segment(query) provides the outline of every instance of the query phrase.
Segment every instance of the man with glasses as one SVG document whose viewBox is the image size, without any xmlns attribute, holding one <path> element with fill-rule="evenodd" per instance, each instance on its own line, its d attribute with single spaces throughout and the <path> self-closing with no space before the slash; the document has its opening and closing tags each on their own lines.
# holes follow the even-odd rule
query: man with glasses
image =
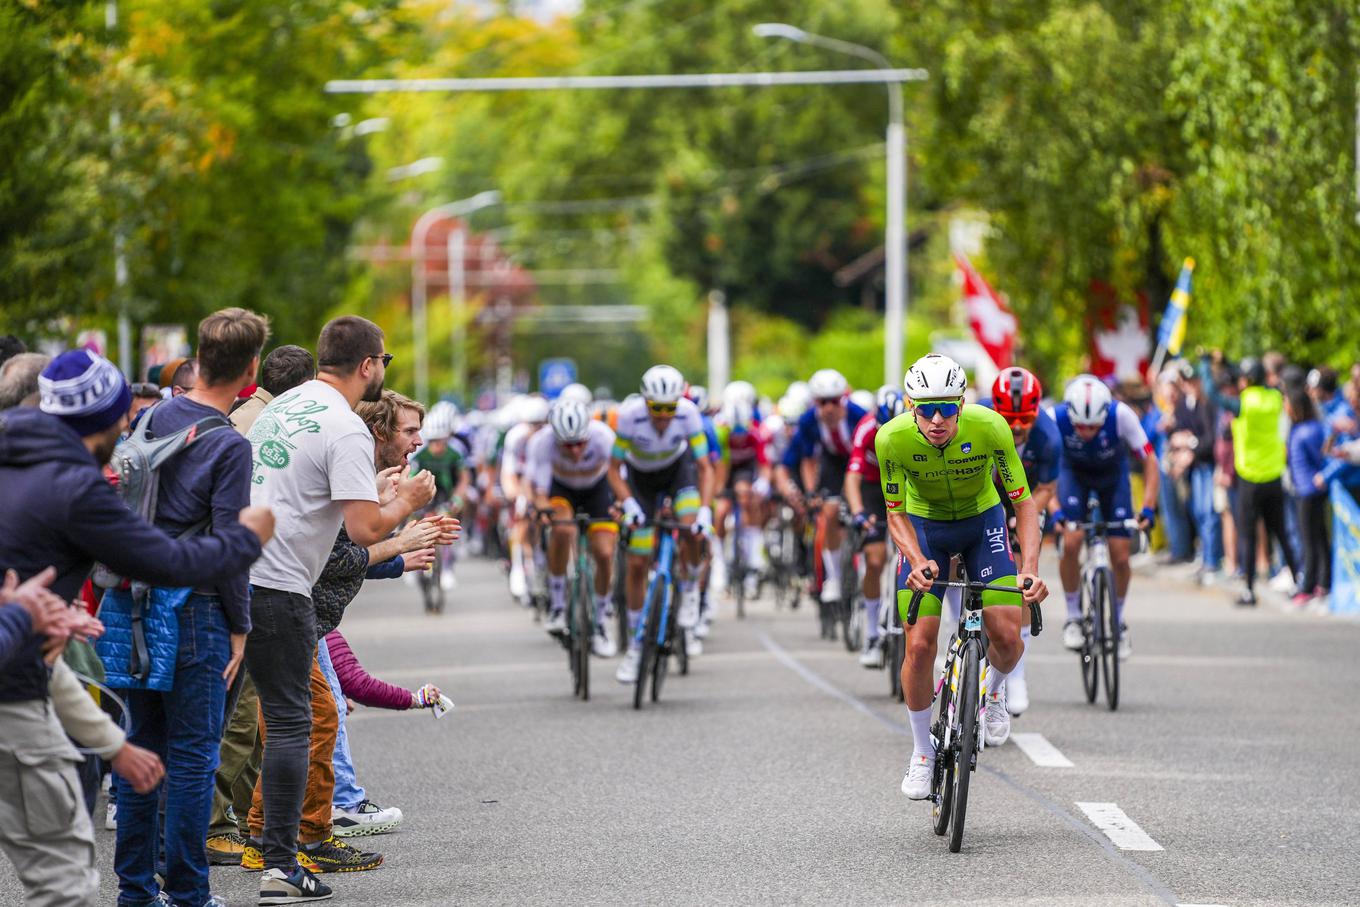
<svg viewBox="0 0 1360 907">
<path fill-rule="evenodd" d="M 1035 606 L 1047 596 L 1047 588 L 1036 572 L 1041 538 L 1038 514 L 1005 418 L 985 407 L 962 403 L 967 380 L 963 369 L 949 357 L 932 354 L 917 361 L 905 375 L 904 387 L 912 408 L 909 417 L 895 419 L 879 429 L 875 443 L 890 533 L 909 569 L 898 570 L 897 603 L 904 624 L 912 592 L 924 592 L 915 626 L 908 627 L 902 681 L 915 746 L 901 789 L 911 800 L 928 798 L 936 748 L 929 729 L 933 688 L 932 675 L 940 623 L 942 587 L 952 556 L 960 557 L 971 580 L 1013 586 L 1031 585 L 1022 595 L 989 590 L 982 595 L 983 619 L 988 639 L 988 691 L 984 723 L 986 745 L 1000 745 L 1008 739 L 1011 719 L 1006 709 L 1006 680 L 1024 650 L 1020 630 L 1025 613 L 1022 603 Z M 994 468 L 1015 511 L 1022 559 L 1018 567 L 1010 543 L 1005 510 L 992 476 Z"/>
<path fill-rule="evenodd" d="M 1055 493 L 1061 452 L 1061 439 L 1051 418 L 1041 410 L 1042 387 L 1037 378 L 1025 368 L 1011 367 L 1002 370 L 992 385 L 992 398 L 978 401 L 999 413 L 1008 423 L 1037 511 L 1042 517 L 1047 514 Z M 1011 716 L 1019 716 L 1027 709 L 1029 702 L 1023 654 L 1008 678 L 1006 705 Z M 951 618 L 956 620 L 960 597 L 952 594 L 948 599 Z M 1014 529 L 1014 515 L 1008 499 L 1003 497 L 1002 502 L 1012 514 L 1009 525 Z M 1028 646 L 1029 626 L 1022 622 L 1022 636 Z"/>
<path fill-rule="evenodd" d="M 630 643 L 625 657 L 615 676 L 625 685 L 637 681 L 641 651 L 637 636 L 653 542 L 652 523 L 660 500 L 669 496 L 676 519 L 693 532 L 684 536 L 681 546 L 684 566 L 677 622 L 686 632 L 686 647 L 693 647 L 693 630 L 700 617 L 698 578 L 705 547 L 703 536 L 712 529 L 713 470 L 699 409 L 683 396 L 686 384 L 680 371 L 668 365 L 656 365 L 643 374 L 640 397 L 625 401 L 618 413 L 617 434 L 609 471 L 609 483 L 621 504 L 624 520 L 633 527 L 628 546 L 626 589 Z"/>
<path fill-rule="evenodd" d="M 613 560 L 619 531 L 611 513 L 615 498 L 609 487 L 608 472 L 616 435 L 606 424 L 592 418 L 589 406 L 575 399 L 558 399 L 549 412 L 549 426 L 541 429 L 529 440 L 527 475 L 538 509 L 551 511 L 554 520 L 570 520 L 578 511 L 588 514 L 591 521 L 587 531 L 590 553 L 594 562 L 595 626 L 592 649 L 596 657 L 609 658 L 617 654 L 617 646 L 608 633 L 612 615 L 611 593 Z M 544 628 L 552 635 L 562 635 L 567 628 L 565 618 L 567 570 L 578 526 L 560 523 L 551 526 L 548 545 L 549 614 Z"/>
<path fill-rule="evenodd" d="M 842 532 L 839 522 L 839 501 L 853 448 L 854 431 L 868 413 L 849 399 L 850 387 L 843 375 L 835 369 L 822 369 L 813 374 L 807 385 L 815 404 L 799 418 L 796 432 L 776 472 L 779 489 L 786 499 L 801 508 L 802 495 L 792 476 L 796 470 L 802 481 L 802 487 L 814 490 L 814 497 L 820 498 L 822 581 L 820 597 L 824 603 L 836 602 L 840 593 L 838 549 L 841 543 Z"/>
</svg>

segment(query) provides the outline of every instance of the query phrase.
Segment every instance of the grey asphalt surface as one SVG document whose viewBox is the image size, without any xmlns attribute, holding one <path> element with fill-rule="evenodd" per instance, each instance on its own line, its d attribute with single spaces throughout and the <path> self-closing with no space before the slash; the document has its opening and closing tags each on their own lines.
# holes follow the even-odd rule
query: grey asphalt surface
<svg viewBox="0 0 1360 907">
<path fill-rule="evenodd" d="M 1128 612 L 1134 646 L 1118 713 L 1085 704 L 1075 657 L 1060 647 L 1061 594 L 1047 604 L 1048 628 L 1027 655 L 1032 707 L 1012 728 L 1043 734 L 1074 766 L 1040 768 L 1012 743 L 984 752 L 973 782 L 963 853 L 952 855 L 930 829 L 928 804 L 907 801 L 897 790 L 911 746 L 904 707 L 889 700 L 886 673 L 861 669 L 839 643 L 821 642 L 809 607 L 776 613 L 769 594 L 740 622 L 725 602 L 705 652 L 683 679 L 672 672 L 660 703 L 633 711 L 630 691 L 612 679 L 617 660 L 595 663 L 592 701 L 574 701 L 563 651 L 509 600 L 502 573 L 486 560 L 460 562 L 461 583 L 445 616 L 425 617 L 417 590 L 400 582 L 369 583 L 341 626 L 358 656 L 373 674 L 406 686 L 435 682 L 458 703 L 450 716 L 359 709 L 349 720 L 360 779 L 377 802 L 402 807 L 407 819 L 398 833 L 359 840 L 387 857 L 378 871 L 327 877 L 339 903 L 387 905 L 508 904 L 1340 904 L 1360 901 L 1360 862 L 1355 855 L 1360 765 L 1354 747 L 1360 724 L 1349 698 L 1360 685 L 1360 624 L 1273 607 L 1234 609 L 1227 589 L 1202 590 L 1167 572 L 1136 576 Z M 1086 801 L 1115 803 L 1163 849 L 1155 852 L 1120 850 L 1076 805 Z M 212 870 L 214 890 L 234 905 L 253 904 L 258 876 L 229 866 Z M 116 901 L 112 832 L 96 831 L 107 903 Z M 16 891 L 8 865 L 0 867 L 0 902 Z"/>
</svg>

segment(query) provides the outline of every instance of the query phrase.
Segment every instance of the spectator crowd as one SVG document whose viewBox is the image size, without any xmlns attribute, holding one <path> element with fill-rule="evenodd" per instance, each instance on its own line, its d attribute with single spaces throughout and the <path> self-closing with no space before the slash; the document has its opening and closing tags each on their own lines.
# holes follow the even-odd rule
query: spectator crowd
<svg viewBox="0 0 1360 907">
<path fill-rule="evenodd" d="M 221 905 L 209 888 L 209 864 L 235 863 L 260 873 L 259 904 L 294 903 L 331 897 L 321 874 L 376 869 L 384 857 L 352 847 L 349 838 L 393 831 L 404 819 L 400 809 L 376 805 L 358 781 L 343 720 L 353 702 L 391 709 L 435 708 L 442 694 L 430 684 L 411 692 L 366 674 L 338 626 L 364 581 L 422 569 L 460 533 L 456 519 L 416 514 L 435 494 L 429 472 L 409 473 L 408 458 L 419 448 L 423 406 L 383 387 L 389 356 L 381 328 L 360 317 L 337 317 L 322 329 L 315 351 L 281 345 L 265 355 L 269 323 L 257 313 L 231 307 L 202 319 L 193 358 L 170 361 L 131 385 L 111 362 L 84 348 L 49 356 L 26 351 L 13 337 L 0 338 L 0 628 L 0 841 L 31 905 L 88 905 L 98 900 L 93 823 L 102 778 L 111 777 L 103 822 L 113 830 L 119 907 Z"/>
</svg>

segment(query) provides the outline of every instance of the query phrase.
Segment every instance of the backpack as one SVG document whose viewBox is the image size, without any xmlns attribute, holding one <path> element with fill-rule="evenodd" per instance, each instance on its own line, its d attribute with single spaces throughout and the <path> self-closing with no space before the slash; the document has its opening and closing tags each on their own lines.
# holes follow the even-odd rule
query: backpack
<svg viewBox="0 0 1360 907">
<path fill-rule="evenodd" d="M 128 508 L 149 523 L 154 522 L 158 500 L 160 467 L 200 438 L 216 430 L 230 427 L 230 422 L 220 414 L 205 417 L 178 431 L 160 438 L 149 437 L 151 422 L 159 403 L 154 404 L 142 413 L 132 433 L 118 444 L 110 461 L 116 490 Z M 131 582 L 131 607 L 132 655 L 128 669 L 133 677 L 145 677 L 150 668 L 144 625 L 145 613 L 152 603 L 151 587 L 139 582 Z M 128 581 L 102 564 L 95 564 L 93 582 L 104 589 L 117 590 Z M 206 519 L 182 531 L 177 537 L 186 538 L 203 531 L 210 523 Z"/>
</svg>

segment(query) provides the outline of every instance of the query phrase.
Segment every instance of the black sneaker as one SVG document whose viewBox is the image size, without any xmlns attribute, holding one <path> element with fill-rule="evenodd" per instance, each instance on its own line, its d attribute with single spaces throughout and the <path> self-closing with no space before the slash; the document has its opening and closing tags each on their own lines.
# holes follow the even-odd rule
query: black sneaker
<svg viewBox="0 0 1360 907">
<path fill-rule="evenodd" d="M 272 868 L 264 871 L 261 878 L 257 904 L 264 905 L 294 904 L 328 899 L 332 897 L 332 890 L 305 868 L 298 865 L 290 875 L 280 869 Z"/>
<path fill-rule="evenodd" d="M 378 853 L 370 853 L 362 852 L 333 835 L 321 843 L 303 848 L 303 852 L 318 868 L 320 873 L 333 873 L 367 871 L 381 867 L 384 857 Z"/>
</svg>

